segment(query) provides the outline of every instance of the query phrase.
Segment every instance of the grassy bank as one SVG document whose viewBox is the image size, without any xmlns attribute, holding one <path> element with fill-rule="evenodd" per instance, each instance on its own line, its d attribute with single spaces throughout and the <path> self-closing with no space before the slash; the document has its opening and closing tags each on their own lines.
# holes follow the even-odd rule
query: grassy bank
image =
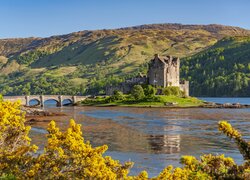
<svg viewBox="0 0 250 180">
<path fill-rule="evenodd" d="M 124 95 L 124 98 L 119 100 L 113 100 L 112 102 L 112 96 L 105 96 L 107 97 L 98 96 L 94 98 L 89 98 L 81 102 L 79 105 L 94 106 L 118 106 L 137 107 L 198 107 L 202 105 L 203 105 L 203 101 L 194 97 L 182 97 L 172 96 L 158 95 L 151 97 L 147 97 L 140 100 L 136 100 L 129 95 Z"/>
</svg>

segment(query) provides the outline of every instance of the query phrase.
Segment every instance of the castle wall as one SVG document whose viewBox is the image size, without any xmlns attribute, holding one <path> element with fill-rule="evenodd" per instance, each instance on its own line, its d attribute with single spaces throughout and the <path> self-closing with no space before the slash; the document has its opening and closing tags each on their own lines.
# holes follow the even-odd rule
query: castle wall
<svg viewBox="0 0 250 180">
<path fill-rule="evenodd" d="M 156 59 L 157 60 L 154 60 L 150 63 L 149 68 L 148 74 L 149 84 L 155 86 L 161 86 L 165 87 L 166 85 L 166 66 L 165 68 L 166 64 L 165 63 L 161 61 Z"/>
<path fill-rule="evenodd" d="M 189 81 L 183 81 L 179 86 L 180 90 L 183 91 L 185 96 L 189 96 Z"/>
<path fill-rule="evenodd" d="M 132 84 L 120 83 L 122 84 L 120 84 L 116 86 L 107 86 L 106 89 L 106 95 L 113 95 L 115 90 L 123 92 L 125 94 L 131 93 L 129 92 L 131 91 L 133 87 Z"/>
<path fill-rule="evenodd" d="M 149 84 L 155 86 L 161 86 L 165 87 L 166 85 L 166 74 L 165 76 L 166 72 L 166 69 L 165 69 L 161 67 L 162 68 L 155 68 L 150 71 L 149 76 Z"/>
<path fill-rule="evenodd" d="M 119 84 L 119 85 L 114 86 L 110 85 L 112 86 L 107 86 L 105 91 L 106 93 L 106 95 L 113 95 L 115 90 L 123 92 L 125 94 L 126 94 L 130 93 L 134 85 L 140 84 L 140 85 L 149 83 L 148 82 L 148 78 L 145 76 L 142 77 L 137 77 L 129 79 L 124 82 Z"/>
<path fill-rule="evenodd" d="M 179 81 L 179 74 L 180 74 L 179 70 L 180 66 L 180 62 L 179 58 L 174 58 L 170 56 L 169 55 L 169 60 L 166 61 L 167 65 L 166 72 L 167 70 L 166 77 L 166 86 L 175 86 L 179 87 L 180 82 Z"/>
</svg>

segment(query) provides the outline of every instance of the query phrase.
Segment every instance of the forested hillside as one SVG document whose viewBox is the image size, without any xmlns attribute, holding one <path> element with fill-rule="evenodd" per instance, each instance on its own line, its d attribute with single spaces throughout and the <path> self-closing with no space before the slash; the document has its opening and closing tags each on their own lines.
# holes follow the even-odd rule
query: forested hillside
<svg viewBox="0 0 250 180">
<path fill-rule="evenodd" d="M 197 96 L 250 96 L 250 37 L 230 37 L 222 40 L 217 43 L 213 46 L 207 50 L 201 52 L 196 55 L 183 59 L 181 68 L 182 76 L 190 81 L 191 94 Z"/>
<path fill-rule="evenodd" d="M 194 81 L 191 85 L 193 95 L 216 95 L 209 90 L 205 92 L 201 90 L 194 91 L 193 88 L 199 81 L 194 78 L 200 75 L 195 74 L 196 69 L 192 67 L 193 60 L 196 54 L 204 51 L 214 45 L 218 46 L 223 42 L 216 43 L 225 37 L 250 36 L 250 31 L 236 27 L 217 25 L 192 25 L 170 24 L 153 24 L 133 27 L 109 30 L 82 31 L 69 34 L 44 38 L 28 38 L 6 39 L 0 39 L 0 93 L 7 95 L 36 94 L 91 94 L 102 93 L 106 84 L 115 84 L 125 79 L 123 78 L 134 76 L 141 72 L 146 73 L 147 69 L 147 63 L 153 56 L 156 53 L 163 55 L 171 55 L 180 57 L 189 62 L 183 64 L 185 68 L 182 68 L 185 76 Z M 236 90 L 231 94 L 223 94 L 226 95 L 235 95 L 241 91 Z M 243 85 L 238 88 L 242 89 Z M 227 61 L 226 55 L 225 62 Z"/>
</svg>

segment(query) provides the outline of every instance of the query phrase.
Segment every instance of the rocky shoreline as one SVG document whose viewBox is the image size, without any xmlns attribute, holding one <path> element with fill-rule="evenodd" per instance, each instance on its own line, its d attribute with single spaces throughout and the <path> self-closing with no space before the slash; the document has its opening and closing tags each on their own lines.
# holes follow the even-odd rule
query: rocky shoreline
<svg viewBox="0 0 250 180">
<path fill-rule="evenodd" d="M 55 117 L 62 116 L 66 116 L 66 114 L 65 113 L 57 112 L 48 111 L 41 109 L 33 107 L 23 107 L 25 106 L 21 107 L 21 111 L 24 112 L 25 112 L 26 123 L 31 124 L 38 122 L 49 122 L 51 121 L 49 117 Z M 46 118 L 47 117 L 49 118 Z"/>
<path fill-rule="evenodd" d="M 26 117 L 31 116 L 63 116 L 67 114 L 64 113 L 55 112 L 47 111 L 45 110 L 32 107 L 22 107 L 21 110 L 26 113 Z"/>
<path fill-rule="evenodd" d="M 234 103 L 224 103 L 224 104 L 209 102 L 205 102 L 203 103 L 205 104 L 200 107 L 207 108 L 234 108 L 232 109 L 241 108 L 250 108 L 250 105 L 246 104 Z"/>
</svg>

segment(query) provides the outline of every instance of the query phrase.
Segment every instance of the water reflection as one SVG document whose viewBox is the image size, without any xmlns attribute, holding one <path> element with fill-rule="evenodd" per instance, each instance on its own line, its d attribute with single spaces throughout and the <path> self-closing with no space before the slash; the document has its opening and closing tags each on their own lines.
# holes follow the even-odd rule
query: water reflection
<svg viewBox="0 0 250 180">
<path fill-rule="evenodd" d="M 152 150 L 156 153 L 164 153 L 169 154 L 176 153 L 180 152 L 180 135 L 150 135 L 148 138 L 149 144 Z"/>
<path fill-rule="evenodd" d="M 218 132 L 217 127 L 218 120 L 224 119 L 228 120 L 238 129 L 242 132 L 245 138 L 250 139 L 249 133 L 250 123 L 250 109 L 178 109 L 150 108 L 146 109 L 142 108 L 132 108 L 110 107 L 106 108 L 88 107 L 65 107 L 61 108 L 50 108 L 50 110 L 69 113 L 67 117 L 46 117 L 46 120 L 55 119 L 62 130 L 66 129 L 70 118 L 74 118 L 79 123 L 83 125 L 83 132 L 85 140 L 89 140 L 94 146 L 98 146 L 106 144 L 110 147 L 106 155 L 111 155 L 115 158 L 121 160 L 122 162 L 130 160 L 135 162 L 135 166 L 132 170 L 133 175 L 144 169 L 148 170 L 151 176 L 158 174 L 165 166 L 172 164 L 179 167 L 179 160 L 182 155 L 193 155 L 197 157 L 205 153 L 219 154 L 223 153 L 236 159 L 237 163 L 241 163 L 243 160 L 237 149 L 235 144 L 226 137 Z M 39 122 L 33 126 L 37 129 L 33 129 L 32 134 L 34 141 L 43 144 L 45 143 L 44 132 L 40 129 L 45 129 L 47 122 Z"/>
<path fill-rule="evenodd" d="M 229 103 L 235 103 L 246 104 L 250 105 L 250 98 L 240 98 L 242 97 L 236 98 L 212 98 L 203 97 L 199 98 L 209 102 L 222 103 L 220 104 Z"/>
</svg>

